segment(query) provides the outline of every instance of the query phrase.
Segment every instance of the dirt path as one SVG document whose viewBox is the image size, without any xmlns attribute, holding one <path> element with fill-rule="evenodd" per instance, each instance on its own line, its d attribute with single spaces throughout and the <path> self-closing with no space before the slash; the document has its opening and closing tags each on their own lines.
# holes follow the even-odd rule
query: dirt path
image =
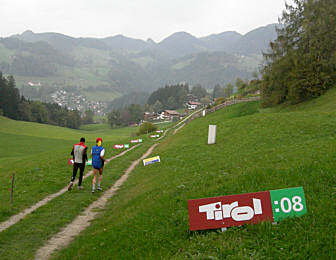
<svg viewBox="0 0 336 260">
<path fill-rule="evenodd" d="M 174 135 L 182 128 L 185 126 L 185 123 L 181 125 L 181 126 L 174 130 Z"/>
<path fill-rule="evenodd" d="M 1 232 L 7 229 L 11 226 L 15 224 L 26 216 L 34 211 L 40 207 L 46 204 L 53 199 L 67 192 L 67 187 L 65 187 L 56 193 L 49 195 L 43 199 L 32 206 L 17 214 L 12 216 L 8 220 L 1 223 L 0 224 L 0 232 Z M 140 145 L 141 144 L 138 144 L 125 151 L 106 160 L 106 163 L 108 163 L 112 160 L 113 160 L 125 154 Z M 90 174 L 91 176 L 93 171 L 91 170 L 82 178 L 84 179 L 90 176 Z M 77 184 L 79 180 L 76 180 L 75 184 Z"/>
<path fill-rule="evenodd" d="M 109 200 L 126 180 L 137 164 L 142 160 L 149 156 L 153 150 L 158 144 L 153 144 L 149 149 L 149 150 L 138 159 L 132 162 L 131 166 L 127 169 L 120 179 L 118 179 L 114 185 L 110 189 L 103 193 L 101 197 L 90 205 L 84 212 L 76 217 L 73 222 L 69 224 L 65 227 L 57 234 L 52 237 L 45 245 L 38 250 L 35 256 L 35 259 L 48 259 L 53 252 L 58 249 L 66 247 L 77 235 L 88 227 L 91 223 L 91 222 L 99 212 L 97 212 L 97 209 L 103 209 Z"/>
</svg>

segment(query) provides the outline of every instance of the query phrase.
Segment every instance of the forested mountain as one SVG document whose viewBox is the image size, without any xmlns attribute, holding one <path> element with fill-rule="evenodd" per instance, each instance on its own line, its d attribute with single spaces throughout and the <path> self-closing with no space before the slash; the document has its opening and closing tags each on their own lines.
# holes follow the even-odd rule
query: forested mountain
<svg viewBox="0 0 336 260">
<path fill-rule="evenodd" d="M 218 34 L 213 34 L 209 36 L 200 38 L 201 41 L 203 41 L 206 47 L 214 51 L 227 51 L 229 52 L 231 46 L 238 41 L 244 36 L 234 31 L 227 31 L 229 32 L 225 32 Z"/>
<path fill-rule="evenodd" d="M 102 39 L 102 43 L 103 42 L 112 50 L 116 52 L 130 53 L 134 52 L 138 52 L 142 51 L 147 48 L 147 44 L 146 42 L 142 40 L 129 38 L 122 35 L 116 35 L 118 36 L 109 37 Z"/>
<path fill-rule="evenodd" d="M 133 92 L 152 91 L 167 84 L 176 84 L 180 82 L 187 82 L 192 85 L 199 84 L 208 89 L 212 89 L 215 84 L 225 84 L 234 81 L 236 77 L 249 78 L 253 71 L 257 71 L 262 55 L 261 51 L 267 49 L 268 43 L 276 38 L 275 24 L 256 29 L 244 35 L 234 32 L 225 32 L 204 37 L 198 38 L 186 32 L 177 32 L 157 43 L 150 39 L 146 41 L 130 38 L 120 35 L 100 39 L 96 38 L 76 38 L 57 33 L 36 33 L 29 31 L 7 38 L 0 38 L 0 71 L 15 76 L 19 88 L 31 82 L 50 88 L 56 87 L 61 88 L 75 87 L 83 94 L 94 100 L 98 100 L 102 97 L 111 100 L 121 95 Z M 99 93 L 91 92 L 92 88 L 99 89 Z"/>
<path fill-rule="evenodd" d="M 24 33 L 12 36 L 11 38 L 16 38 L 26 42 L 36 43 L 37 42 L 46 42 L 54 48 L 59 51 L 64 53 L 68 53 L 74 50 L 74 48 L 81 46 L 98 49 L 109 49 L 103 41 L 99 39 L 89 38 L 74 38 L 63 34 L 50 32 L 46 33 L 35 33 L 27 29 Z"/>
<path fill-rule="evenodd" d="M 122 110 L 122 109 L 131 105 L 132 104 L 137 104 L 142 105 L 146 104 L 149 97 L 150 96 L 149 93 L 145 92 L 131 92 L 131 93 L 124 95 L 112 101 L 108 107 L 108 111 L 118 110 Z"/>
<path fill-rule="evenodd" d="M 204 51 L 208 50 L 207 49 L 201 40 L 200 40 L 188 33 L 184 32 L 177 32 L 166 38 L 158 44 L 159 48 L 162 52 L 167 54 L 171 57 L 179 57 L 187 55 Z"/>
<path fill-rule="evenodd" d="M 269 39 L 273 40 L 277 38 L 276 29 L 277 25 L 273 24 L 267 26 L 256 29 L 251 31 L 229 46 L 228 50 L 227 51 L 231 53 L 237 53 L 245 55 L 250 55 L 260 53 L 267 50 L 269 46 Z"/>
</svg>

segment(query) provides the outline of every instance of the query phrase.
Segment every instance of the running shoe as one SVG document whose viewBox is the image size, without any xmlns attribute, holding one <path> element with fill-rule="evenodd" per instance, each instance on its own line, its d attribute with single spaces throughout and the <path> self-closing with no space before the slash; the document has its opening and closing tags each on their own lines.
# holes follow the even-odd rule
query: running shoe
<svg viewBox="0 0 336 260">
<path fill-rule="evenodd" d="M 70 182 L 69 186 L 68 184 L 68 191 L 71 191 L 73 184 L 73 182 Z"/>
<path fill-rule="evenodd" d="M 83 186 L 78 186 L 78 190 L 82 190 L 83 188 Z"/>
<path fill-rule="evenodd" d="M 99 186 L 98 185 L 97 190 L 102 191 L 103 189 Z"/>
</svg>

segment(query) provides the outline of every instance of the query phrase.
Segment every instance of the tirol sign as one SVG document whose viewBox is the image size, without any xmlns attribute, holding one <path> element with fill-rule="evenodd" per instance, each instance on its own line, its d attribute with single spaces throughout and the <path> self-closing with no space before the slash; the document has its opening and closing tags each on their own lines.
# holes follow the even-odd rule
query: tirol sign
<svg viewBox="0 0 336 260">
<path fill-rule="evenodd" d="M 142 139 L 134 139 L 136 140 L 132 140 L 129 142 L 134 143 L 141 143 L 142 141 Z"/>
<path fill-rule="evenodd" d="M 307 212 L 306 207 L 303 188 L 299 187 L 297 188 L 293 188 L 252 193 L 200 199 L 192 200 L 188 200 L 190 230 L 197 230 L 214 229 L 233 226 L 239 226 L 247 223 L 250 224 L 255 224 L 264 221 L 278 221 L 285 218 L 304 215 Z"/>
<path fill-rule="evenodd" d="M 120 149 L 127 148 L 125 149 L 129 148 L 129 144 L 117 144 L 113 146 L 113 149 Z"/>
</svg>

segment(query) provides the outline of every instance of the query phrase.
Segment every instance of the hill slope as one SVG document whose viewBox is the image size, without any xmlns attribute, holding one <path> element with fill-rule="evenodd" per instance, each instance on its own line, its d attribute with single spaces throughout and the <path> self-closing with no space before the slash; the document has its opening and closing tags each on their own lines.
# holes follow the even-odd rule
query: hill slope
<svg viewBox="0 0 336 260">
<path fill-rule="evenodd" d="M 87 144 L 90 148 L 95 143 L 95 139 L 99 136 L 103 138 L 108 151 L 108 156 L 114 153 L 112 147 L 114 142 L 124 142 L 129 140 L 131 133 L 136 131 L 135 128 L 125 128 L 116 130 L 106 129 L 101 131 L 97 130 L 93 131 L 75 130 L 54 126 L 13 120 L 0 116 L 0 140 L 2 147 L 0 150 L 0 193 L 1 197 L 6 198 L 0 205 L 0 222 L 10 215 L 29 205 L 32 202 L 59 188 L 64 186 L 70 176 L 71 170 L 67 164 L 67 160 L 70 156 L 71 149 L 73 144 L 78 142 L 80 137 L 86 137 Z M 15 191 L 15 204 L 10 206 L 8 187 L 10 187 L 10 176 L 14 173 L 16 174 Z"/>
<path fill-rule="evenodd" d="M 258 103 L 254 102 L 232 106 L 196 120 L 186 126 L 175 136 L 171 136 L 162 143 L 153 155 L 160 155 L 162 162 L 149 166 L 138 166 L 125 186 L 110 202 L 103 214 L 67 248 L 56 254 L 54 259 L 72 259 L 74 255 L 86 259 L 98 258 L 115 259 L 142 258 L 163 259 L 251 259 L 332 259 L 336 257 L 334 249 L 334 236 L 336 211 L 334 206 L 336 178 L 335 173 L 336 163 L 334 159 L 336 155 L 336 105 L 333 101 L 336 96 L 336 88 L 321 98 L 297 107 L 293 111 L 283 110 L 260 110 Z M 303 186 L 307 203 L 308 214 L 299 218 L 285 220 L 274 226 L 270 223 L 231 228 L 225 233 L 215 231 L 201 232 L 188 232 L 188 219 L 187 200 L 192 199 Z M 215 145 L 207 145 L 208 124 L 217 124 L 217 139 Z M 324 105 L 321 114 L 321 104 L 330 99 L 329 105 Z M 100 250 L 89 250 L 97 246 Z M 309 112 L 304 107 L 310 107 Z M 98 246 L 96 241 L 101 241 Z"/>
</svg>

